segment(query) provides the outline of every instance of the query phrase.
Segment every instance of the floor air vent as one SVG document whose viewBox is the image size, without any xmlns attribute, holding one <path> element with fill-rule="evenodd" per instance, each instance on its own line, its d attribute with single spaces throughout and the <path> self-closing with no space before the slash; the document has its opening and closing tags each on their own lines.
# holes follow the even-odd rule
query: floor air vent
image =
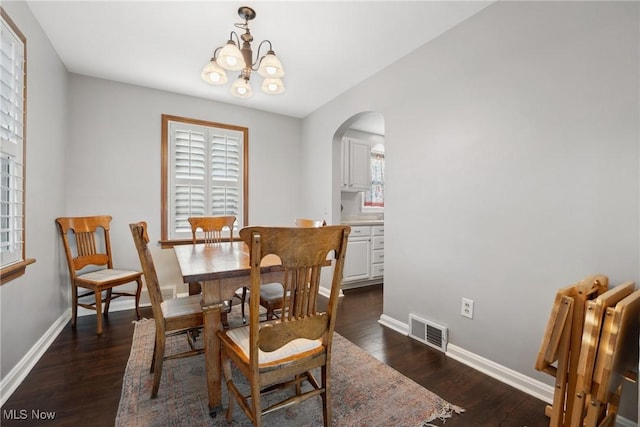
<svg viewBox="0 0 640 427">
<path fill-rule="evenodd" d="M 413 314 L 409 314 L 409 336 L 417 340 L 433 347 L 445 353 L 448 339 L 448 332 L 446 327 L 421 318 Z"/>
</svg>

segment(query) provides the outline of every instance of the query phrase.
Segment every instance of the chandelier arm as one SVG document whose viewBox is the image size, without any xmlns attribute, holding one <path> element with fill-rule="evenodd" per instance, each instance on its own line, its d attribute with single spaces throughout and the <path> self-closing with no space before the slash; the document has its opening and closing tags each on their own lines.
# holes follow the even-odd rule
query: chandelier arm
<svg viewBox="0 0 640 427">
<path fill-rule="evenodd" d="M 233 42 L 233 36 L 235 36 L 235 42 L 239 49 L 240 47 L 240 38 L 236 32 L 235 31 L 231 31 L 230 33 L 229 40 L 232 40 Z"/>
<path fill-rule="evenodd" d="M 263 40 L 259 45 L 257 51 L 256 57 L 256 61 L 257 62 L 253 63 L 251 67 L 253 71 L 257 71 L 259 68 L 261 62 L 265 55 L 264 54 L 261 58 L 260 53 L 260 51 L 263 44 L 268 43 L 269 45 L 269 51 L 273 50 L 272 47 L 272 43 L 267 39 L 268 40 Z"/>
</svg>

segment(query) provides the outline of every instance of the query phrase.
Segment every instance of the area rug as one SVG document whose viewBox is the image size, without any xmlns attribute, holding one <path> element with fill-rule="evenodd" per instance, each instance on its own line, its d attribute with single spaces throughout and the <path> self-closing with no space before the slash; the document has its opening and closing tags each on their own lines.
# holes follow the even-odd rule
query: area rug
<svg viewBox="0 0 640 427">
<path fill-rule="evenodd" d="M 368 354 L 335 332 L 332 360 L 332 390 L 333 426 L 432 426 L 431 422 L 438 420 L 443 423 L 447 418 L 465 411 L 459 407 L 451 404 Z M 219 413 L 216 418 L 209 417 L 205 376 L 204 355 L 166 361 L 157 399 L 150 399 L 152 376 L 149 372 L 154 342 L 155 325 L 153 320 L 144 319 L 135 323 L 135 327 L 131 351 L 123 380 L 123 386 L 115 426 L 243 426 L 251 424 L 237 404 L 234 405 L 233 422 L 227 423 L 225 413 Z M 321 403 L 321 398 L 309 399 L 301 404 L 263 416 L 264 426 L 323 426 Z M 184 335 L 167 339 L 167 354 L 179 351 L 188 345 Z M 228 403 L 226 387 L 223 383 L 223 404 L 226 409 Z M 244 378 L 239 372 L 234 372 L 234 379 Z M 291 393 L 286 389 L 277 393 Z"/>
</svg>

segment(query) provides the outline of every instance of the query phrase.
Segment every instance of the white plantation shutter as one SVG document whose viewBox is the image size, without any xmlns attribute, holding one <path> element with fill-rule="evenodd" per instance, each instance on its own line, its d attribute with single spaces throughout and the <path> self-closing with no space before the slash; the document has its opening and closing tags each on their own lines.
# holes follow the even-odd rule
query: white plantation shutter
<svg viewBox="0 0 640 427">
<path fill-rule="evenodd" d="M 169 239 L 186 239 L 191 237 L 191 231 L 188 221 L 189 216 L 204 216 L 233 215 L 237 217 L 236 230 L 242 226 L 242 200 L 243 176 L 242 165 L 244 136 L 242 132 L 223 128 L 212 127 L 177 121 L 169 121 L 170 155 L 168 196 L 169 204 Z"/>
<path fill-rule="evenodd" d="M 240 198 L 240 186 L 241 182 L 240 177 L 240 153 L 241 141 L 238 135 L 232 135 L 220 133 L 213 133 L 211 139 L 211 190 L 210 194 L 211 198 L 211 215 L 234 215 L 239 218 Z"/>
<path fill-rule="evenodd" d="M 172 230 L 177 233 L 190 233 L 190 226 L 187 220 L 189 216 L 206 216 L 206 205 L 205 194 L 206 178 L 205 135 L 206 129 L 190 128 L 181 123 L 171 123 L 171 133 L 173 141 L 173 150 L 174 158 L 173 177 Z"/>
<path fill-rule="evenodd" d="M 25 62 L 25 40 L 10 27 L 6 21 L 2 18 L 0 37 L 0 190 L 0 266 L 4 267 L 23 260 L 24 232 L 24 149 Z"/>
</svg>

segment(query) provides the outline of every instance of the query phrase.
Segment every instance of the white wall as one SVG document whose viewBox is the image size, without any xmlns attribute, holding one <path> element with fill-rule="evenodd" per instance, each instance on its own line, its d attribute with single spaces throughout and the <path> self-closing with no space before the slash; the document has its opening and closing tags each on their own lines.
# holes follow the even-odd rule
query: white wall
<svg viewBox="0 0 640 427">
<path fill-rule="evenodd" d="M 127 224 L 141 220 L 148 221 L 151 241 L 160 240 L 160 164 L 161 114 L 166 114 L 249 127 L 249 224 L 290 224 L 298 213 L 300 181 L 290 177 L 300 175 L 300 120 L 284 116 L 167 92 L 72 74 L 70 79 L 71 135 L 69 146 L 67 185 L 69 189 L 66 214 L 73 216 L 80 215 L 108 214 L 113 216 L 111 234 L 114 263 L 129 268 L 141 268 Z"/>
<path fill-rule="evenodd" d="M 68 283 L 63 284 L 59 272 L 64 265 L 59 264 L 58 236 L 54 219 L 65 213 L 65 174 L 66 170 L 65 157 L 66 143 L 68 139 L 68 83 L 67 72 L 39 25 L 24 2 L 3 1 L 2 6 L 27 39 L 27 87 L 28 93 L 26 143 L 26 258 L 35 258 L 36 262 L 28 266 L 25 274 L 17 279 L 2 284 L 0 290 L 0 377 L 6 379 L 7 374 L 62 314 L 68 307 Z"/>
<path fill-rule="evenodd" d="M 305 152 L 322 157 L 309 182 L 332 182 L 332 189 L 318 192 L 320 198 L 306 201 L 310 207 L 331 203 L 336 218 L 336 172 L 323 166 L 336 158 L 333 137 L 343 121 L 361 111 L 380 111 L 385 118 L 385 281 L 384 314 L 405 324 L 411 312 L 449 327 L 451 344 L 551 385 L 553 378 L 535 371 L 533 367 L 556 290 L 595 272 L 608 274 L 613 284 L 639 279 L 639 40 L 639 3 L 633 2 L 498 2 L 309 115 L 303 125 Z M 636 419 L 634 386 L 625 388 L 624 418 Z M 462 296 L 475 300 L 475 316 L 472 321 L 459 315 Z"/>
</svg>

